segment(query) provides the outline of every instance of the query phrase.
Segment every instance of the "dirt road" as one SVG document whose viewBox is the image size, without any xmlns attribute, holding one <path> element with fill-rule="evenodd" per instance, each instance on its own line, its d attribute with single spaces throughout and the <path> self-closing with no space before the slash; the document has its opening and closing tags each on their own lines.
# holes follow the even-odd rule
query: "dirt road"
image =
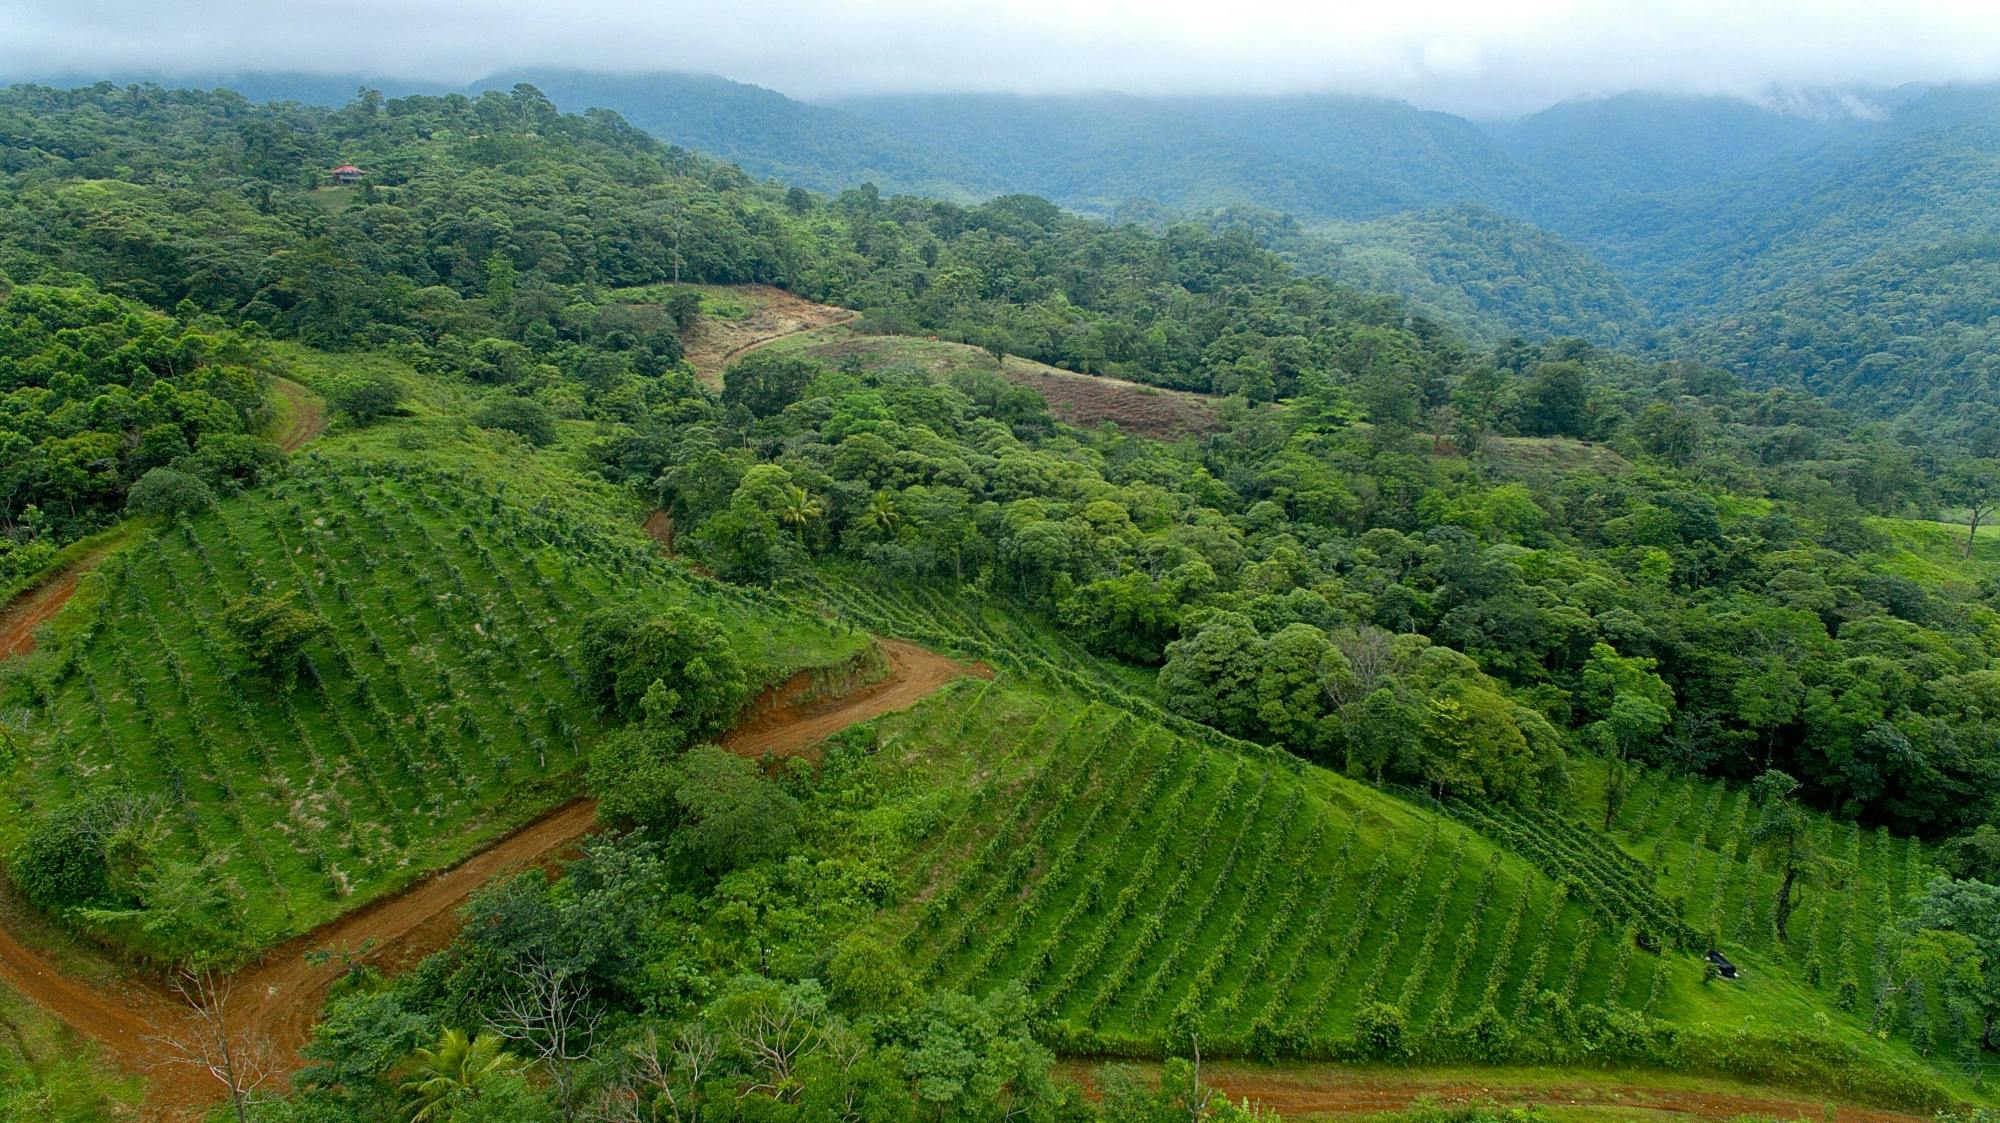
<svg viewBox="0 0 2000 1123">
<path fill-rule="evenodd" d="M 394 973 L 446 945 L 457 929 L 457 910 L 476 889 L 499 875 L 552 861 L 595 828 L 595 803 L 581 799 L 556 810 L 457 865 L 268 952 L 232 977 L 226 1009 L 232 1022 L 269 1042 L 290 1070 L 319 1013 L 325 991 L 346 968 L 338 959 L 313 964 L 305 956 L 316 949 L 354 953 L 362 960 Z M 150 1075 L 148 1107 L 160 1120 L 191 1120 L 218 1095 L 218 1085 L 192 1069 L 161 1066 L 159 1037 L 183 1025 L 182 1004 L 158 982 L 130 979 L 102 986 L 64 974 L 50 957 L 26 945 L 0 924 L 0 980 L 99 1042 L 126 1068 Z M 842 728 L 909 705 L 972 670 L 912 644 L 883 640 L 891 672 L 883 679 L 842 697 L 803 706 L 755 707 L 756 716 L 723 739 L 723 745 L 748 756 L 799 751 Z"/>
<path fill-rule="evenodd" d="M 1268 1066 L 1225 1062 L 1203 1065 L 1202 1081 L 1237 1102 L 1246 1101 L 1279 1114 L 1287 1123 L 1403 1111 L 1421 1099 L 1445 1105 L 1495 1103 L 1505 1106 L 1584 1107 L 1629 1112 L 1634 1119 L 1682 1117 L 1701 1120 L 1768 1119 L 1824 1119 L 1830 1100 L 1702 1078 L 1662 1076 L 1650 1081 L 1642 1074 L 1604 1074 L 1602 1078 L 1561 1072 L 1533 1073 L 1510 1070 L 1355 1069 L 1305 1063 Z M 1835 1123 L 1919 1123 L 1928 1116 L 1843 1104 L 1835 1109 Z M 1092 1085 L 1092 1067 L 1068 1061 L 1059 1067 L 1058 1075 Z M 1139 1065 L 1148 1076 L 1157 1078 L 1158 1064 Z"/>
<path fill-rule="evenodd" d="M 749 314 L 738 320 L 703 318 L 693 325 L 683 339 L 685 357 L 701 379 L 712 387 L 720 386 L 721 372 L 730 362 L 775 340 L 853 320 L 858 314 L 850 310 L 816 303 L 783 290 L 761 285 L 745 285 L 739 290 L 758 304 Z"/>
<path fill-rule="evenodd" d="M 107 545 L 81 555 L 52 574 L 40 584 L 20 594 L 0 609 L 0 659 L 27 654 L 35 648 L 35 631 L 57 615 L 72 597 L 81 578 L 101 561 L 113 548 Z"/>
<path fill-rule="evenodd" d="M 288 379 L 274 377 L 272 381 L 274 391 L 288 403 L 289 412 L 284 425 L 273 437 L 283 452 L 294 452 L 319 435 L 325 428 L 327 421 L 325 403 L 305 387 Z"/>
</svg>

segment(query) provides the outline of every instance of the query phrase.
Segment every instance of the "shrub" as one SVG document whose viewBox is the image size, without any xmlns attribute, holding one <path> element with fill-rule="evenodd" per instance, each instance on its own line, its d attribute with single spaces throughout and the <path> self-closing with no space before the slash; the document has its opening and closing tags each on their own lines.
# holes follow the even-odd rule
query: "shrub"
<svg viewBox="0 0 2000 1123">
<path fill-rule="evenodd" d="M 1380 1002 L 1372 1002 L 1362 1007 L 1356 1014 L 1353 1034 L 1356 1050 L 1364 1057 L 1381 1060 L 1399 1059 L 1406 1055 L 1405 1037 L 1406 1021 L 1402 1010 L 1395 1006 Z"/>
<path fill-rule="evenodd" d="M 390 375 L 379 373 L 363 373 L 346 377 L 333 386 L 327 398 L 335 409 L 364 423 L 399 412 L 405 397 L 405 392 L 399 382 Z"/>
<path fill-rule="evenodd" d="M 813 381 L 823 372 L 823 368 L 809 360 L 766 353 L 750 355 L 731 364 L 724 372 L 724 388 L 720 400 L 727 406 L 740 406 L 757 418 L 773 416 L 801 398 Z"/>
<path fill-rule="evenodd" d="M 17 888 L 32 905 L 52 913 L 83 905 L 103 903 L 112 895 L 115 868 L 129 864 L 117 856 L 136 843 L 136 829 L 143 819 L 141 802 L 125 793 L 102 793 L 58 808 L 30 828 L 12 856 L 8 870 Z"/>
<path fill-rule="evenodd" d="M 161 467 L 149 470 L 134 483 L 127 494 L 127 510 L 137 514 L 176 517 L 197 513 L 213 505 L 217 499 L 212 490 L 198 478 L 174 469 Z"/>
<path fill-rule="evenodd" d="M 483 428 L 507 430 L 519 434 L 537 447 L 553 443 L 557 436 L 554 416 L 544 404 L 531 398 L 505 396 L 489 401 L 476 412 L 473 422 Z"/>
<path fill-rule="evenodd" d="M 328 625 L 319 615 L 295 605 L 290 594 L 277 597 L 252 595 L 232 600 L 224 615 L 224 623 L 240 649 L 259 668 L 288 690 L 293 685 L 303 662 L 305 645 L 328 629 Z"/>
</svg>

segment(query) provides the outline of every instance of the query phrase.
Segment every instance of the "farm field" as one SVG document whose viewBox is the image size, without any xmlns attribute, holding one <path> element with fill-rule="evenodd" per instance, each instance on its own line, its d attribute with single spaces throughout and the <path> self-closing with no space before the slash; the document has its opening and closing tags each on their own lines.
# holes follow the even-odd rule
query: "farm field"
<svg viewBox="0 0 2000 1123">
<path fill-rule="evenodd" d="M 1813 1025 L 1859 1056 L 1914 1072 L 1919 1052 L 1944 1060 L 1965 1036 L 1942 1003 L 1915 1001 L 1892 965 L 1895 924 L 1930 871 L 1924 848 L 1911 840 L 1813 816 L 1814 842 L 1840 863 L 1838 876 L 1803 889 L 1785 942 L 1771 928 L 1777 880 L 1744 842 L 1747 792 L 1719 783 L 1647 772 L 1607 833 L 1583 825 L 1602 805 L 1530 813 L 1381 790 L 1173 719 L 1099 660 L 973 598 L 876 589 L 852 578 L 816 586 L 810 596 L 873 628 L 976 654 L 1013 673 L 994 686 L 933 703 L 960 707 L 956 717 L 884 718 L 885 738 L 924 729 L 931 755 L 948 760 L 981 745 L 981 769 L 951 827 L 913 863 L 914 902 L 889 926 L 927 982 L 980 993 L 1022 985 L 1040 1026 L 1069 1052 L 1150 1057 L 1198 1042 L 1212 1056 L 1350 1057 L 1362 1011 L 1386 1006 L 1418 1054 L 1436 1060 L 1479 1060 L 1515 1030 L 1546 1030 L 1545 1019 L 1639 1014 L 1681 1026 L 1684 1039 L 1706 1042 L 1709 1025 L 1774 1043 Z M 1709 935 L 1744 974 L 1737 983 L 1703 978 Z M 1575 790 L 1592 791 L 1587 767 Z"/>
<path fill-rule="evenodd" d="M 57 642 L 16 675 L 8 699 L 25 713 L 26 736 L 6 775 L 8 799 L 22 811 L 46 809 L 111 786 L 168 801 L 163 852 L 196 862 L 215 856 L 244 914 L 246 944 L 261 947 L 306 930 L 452 861 L 579 793 L 578 763 L 602 725 L 578 690 L 577 627 L 583 614 L 612 598 L 693 607 L 738 638 L 753 685 L 772 685 L 803 669 L 837 666 L 864 652 L 866 636 L 835 633 L 774 603 L 697 578 L 658 557 L 637 529 L 596 518 L 587 502 L 545 503 L 556 489 L 589 494 L 575 481 L 520 472 L 487 475 L 476 447 L 377 459 L 363 446 L 305 455 L 282 482 L 126 546 L 89 577 L 56 628 Z M 310 644 L 297 686 L 288 690 L 239 665 L 219 624 L 228 603 L 249 594 L 290 597 L 328 622 L 326 635 Z"/>
</svg>

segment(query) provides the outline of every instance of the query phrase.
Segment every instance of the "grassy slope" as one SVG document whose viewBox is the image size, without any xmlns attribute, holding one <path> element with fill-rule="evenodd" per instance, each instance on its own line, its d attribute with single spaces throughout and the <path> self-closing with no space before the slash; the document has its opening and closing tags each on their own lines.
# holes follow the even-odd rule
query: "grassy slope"
<svg viewBox="0 0 2000 1123">
<path fill-rule="evenodd" d="M 1743 793 L 1718 784 L 1650 775 L 1609 837 L 1581 825 L 1602 814 L 1582 798 L 1567 810 L 1490 819 L 1473 808 L 1436 808 L 1161 720 L 1146 698 L 1034 625 L 963 597 L 875 594 L 850 581 L 828 581 L 811 595 L 871 626 L 983 654 L 1008 670 L 999 683 L 881 723 L 884 736 L 911 745 L 941 781 L 939 831 L 913 848 L 911 902 L 883 923 L 927 980 L 977 991 L 1023 983 L 1050 1032 L 1071 1051 L 1155 1056 L 1171 1038 L 1198 1031 L 1206 1053 L 1254 1052 L 1266 1027 L 1286 1032 L 1307 1055 L 1340 1056 L 1358 1009 L 1371 1000 L 1400 1006 L 1413 1033 L 1433 1033 L 1463 1022 L 1485 1004 L 1513 1023 L 1535 1018 L 1535 995 L 1546 988 L 1583 1005 L 1655 1015 L 1690 1035 L 1684 1063 L 1797 1084 L 1832 1080 L 1843 1094 L 1893 1098 L 1880 1066 L 1914 1066 L 1909 1022 L 1875 1010 L 1885 976 L 1883 930 L 1924 876 L 1928 859 L 1915 843 L 1818 820 L 1821 845 L 1850 859 L 1840 895 L 1808 890 L 1786 946 L 1769 929 L 1776 880 L 1742 845 Z M 1860 1061 L 1819 1066 L 1755 1044 L 1803 1031 Z M 1703 983 L 1699 951 L 1711 926 L 1746 974 L 1741 984 Z M 1852 1013 L 1834 1004 L 1839 981 L 1854 976 L 1863 998 Z M 1671 939 L 1664 956 L 1638 949 L 1640 930 Z M 1958 1096 L 1968 1092 L 1948 1070 L 1937 1077 Z M 1820 960 L 1820 984 L 1806 982 L 1805 962 Z M 1588 767 L 1577 791 L 1594 791 Z"/>
<path fill-rule="evenodd" d="M 139 1096 L 139 1081 L 111 1069 L 91 1047 L 53 1018 L 9 990 L 0 987 L 0 1118 L 48 1123 L 89 1123 L 131 1117 Z"/>
<path fill-rule="evenodd" d="M 601 726 L 579 697 L 578 618 L 615 598 L 685 605 L 718 619 L 736 640 L 757 683 L 777 683 L 799 668 L 839 664 L 866 643 L 776 605 L 696 577 L 654 556 L 630 499 L 567 468 L 564 450 L 531 455 L 514 440 L 415 418 L 327 441 L 296 460 L 290 477 L 120 551 L 89 580 L 58 624 L 59 643 L 19 666 L 7 702 L 31 712 L 26 752 L 6 770 L 8 803 L 24 812 L 61 802 L 99 785 L 122 783 L 170 800 L 168 851 L 190 858 L 220 853 L 256 944 L 272 944 L 407 883 L 579 793 L 578 764 Z M 331 635 L 309 647 L 312 669 L 289 695 L 238 663 L 218 622 L 226 599 L 257 590 L 293 594 L 331 622 Z"/>
</svg>

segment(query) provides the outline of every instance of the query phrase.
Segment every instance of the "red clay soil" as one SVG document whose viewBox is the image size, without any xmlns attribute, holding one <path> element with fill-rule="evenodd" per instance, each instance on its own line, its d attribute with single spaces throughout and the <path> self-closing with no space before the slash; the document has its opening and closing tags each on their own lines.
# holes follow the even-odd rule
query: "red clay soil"
<svg viewBox="0 0 2000 1123">
<path fill-rule="evenodd" d="M 460 864 L 272 950 L 233 977 L 227 1009 L 231 1024 L 268 1043 L 288 1071 L 298 1065 L 297 1050 L 307 1039 L 328 988 L 346 968 L 338 958 L 314 965 L 304 958 L 312 950 L 342 951 L 392 973 L 447 945 L 458 928 L 457 910 L 474 890 L 504 873 L 548 864 L 596 828 L 594 801 L 580 800 L 555 810 Z M 86 1035 L 101 1041 L 113 1058 L 132 1071 L 149 1075 L 149 1117 L 165 1121 L 195 1120 L 216 1098 L 219 1088 L 205 1073 L 162 1064 L 158 1037 L 182 1025 L 184 1006 L 159 983 L 130 978 L 102 986 L 65 975 L 50 957 L 27 947 L 0 925 L 0 980 Z M 799 751 L 840 729 L 916 702 L 951 679 L 976 671 L 911 645 L 883 639 L 890 675 L 846 696 L 804 706 L 769 706 L 724 739 L 725 746 L 749 756 Z"/>
<path fill-rule="evenodd" d="M 1164 439 L 1208 433 L 1218 428 L 1217 399 L 1201 394 L 1155 387 L 1115 378 L 1081 374 L 1009 355 L 1001 365 L 1000 373 L 1006 380 L 1034 391 L 1046 401 L 1055 416 L 1066 423 L 1086 428 L 1111 420 L 1128 433 Z"/>
<path fill-rule="evenodd" d="M 883 638 L 877 641 L 891 668 L 888 676 L 843 695 L 814 702 L 753 708 L 753 716 L 723 737 L 719 744 L 739 755 L 755 759 L 767 753 L 780 757 L 808 753 L 824 738 L 864 719 L 910 706 L 954 679 L 966 676 L 991 677 L 992 672 L 982 664 L 964 665 L 910 643 Z M 797 679 L 771 693 L 779 697 L 792 697 L 804 683 Z"/>
<path fill-rule="evenodd" d="M 298 383 L 282 378 L 273 378 L 273 389 L 290 404 L 291 411 L 285 427 L 275 438 L 281 450 L 288 453 L 296 451 L 321 433 L 327 424 L 325 403 Z"/>
<path fill-rule="evenodd" d="M 782 338 L 853 320 L 857 314 L 851 310 L 819 304 L 780 289 L 759 285 L 745 285 L 736 289 L 757 303 L 751 312 L 740 320 L 725 320 L 705 317 L 697 321 L 683 337 L 684 355 L 701 379 L 713 387 L 720 384 L 721 372 L 729 363 L 755 349 Z"/>
<path fill-rule="evenodd" d="M 1768 1092 L 1705 1090 L 1683 1086 L 1609 1082 L 1600 1083 L 1466 1082 L 1463 1069 L 1428 1080 L 1418 1072 L 1361 1071 L 1308 1065 L 1264 1066 L 1213 1063 L 1202 1066 L 1203 1082 L 1237 1102 L 1247 1100 L 1290 1121 L 1399 1112 L 1424 1099 L 1446 1105 L 1496 1103 L 1505 1106 L 1586 1107 L 1631 1111 L 1635 1117 L 1678 1116 L 1703 1120 L 1824 1118 L 1827 1099 Z M 1836 1108 L 1836 1123 L 1919 1123 L 1925 1116 L 1843 1104 Z M 1091 1085 L 1091 1071 L 1083 1065 L 1065 1063 L 1058 1074 Z M 1153 1076 L 1157 1066 L 1142 1065 Z"/>
<path fill-rule="evenodd" d="M 38 585 L 21 593 L 0 610 L 0 659 L 27 654 L 35 648 L 35 631 L 56 616 L 73 595 L 79 582 L 110 550 L 109 546 L 86 553 L 64 566 Z"/>
<path fill-rule="evenodd" d="M 675 528 L 671 515 L 664 510 L 656 509 L 649 514 L 643 525 L 644 531 L 661 546 L 664 553 L 669 557 L 675 556 L 674 541 Z"/>
</svg>

